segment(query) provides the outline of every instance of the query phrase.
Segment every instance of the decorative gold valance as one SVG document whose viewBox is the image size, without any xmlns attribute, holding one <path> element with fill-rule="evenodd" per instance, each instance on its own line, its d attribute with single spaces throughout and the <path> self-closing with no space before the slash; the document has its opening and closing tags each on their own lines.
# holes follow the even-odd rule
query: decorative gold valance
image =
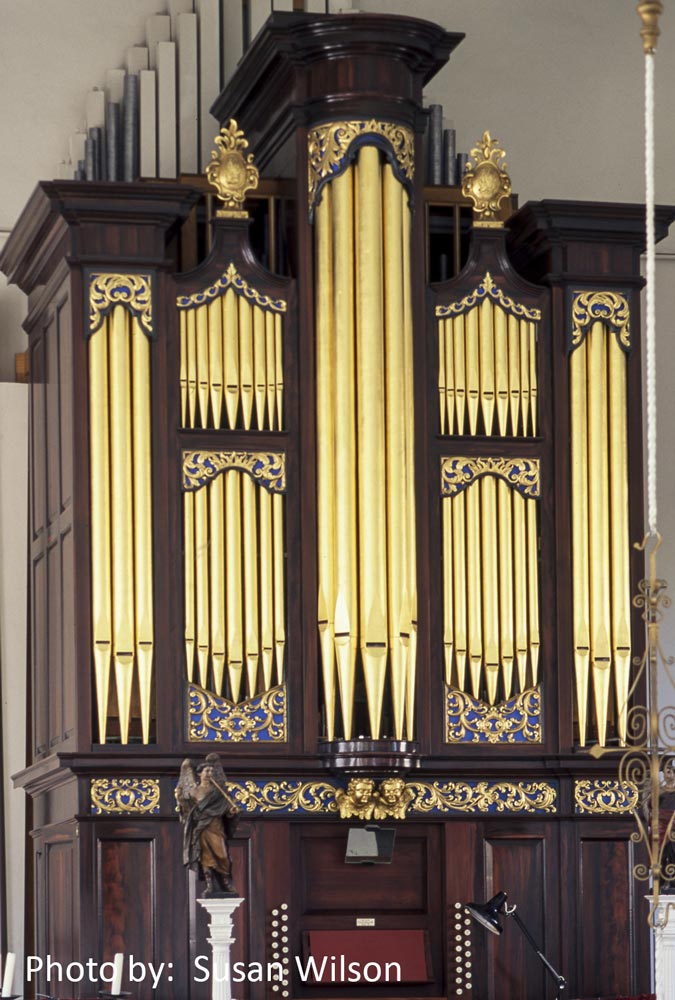
<svg viewBox="0 0 675 1000">
<path fill-rule="evenodd" d="M 574 293 L 572 305 L 572 324 L 571 349 L 579 347 L 594 322 L 600 322 L 615 335 L 620 346 L 627 351 L 631 348 L 630 309 L 627 298 L 622 294 L 611 291 L 584 291 Z"/>
<path fill-rule="evenodd" d="M 235 451 L 184 451 L 183 456 L 183 491 L 195 491 L 206 485 L 221 473 L 232 470 L 246 472 L 256 482 L 272 493 L 286 493 L 286 457 L 284 453 L 247 452 Z"/>
<path fill-rule="evenodd" d="M 481 476 L 489 475 L 501 479 L 525 497 L 536 498 L 540 497 L 540 464 L 538 459 L 491 457 L 455 457 L 441 459 L 441 495 L 446 496 L 454 496 L 466 489 Z"/>
<path fill-rule="evenodd" d="M 484 277 L 475 290 L 456 302 L 435 306 L 435 317 L 442 318 L 461 315 L 472 309 L 484 299 L 488 297 L 498 304 L 507 312 L 518 318 L 522 318 L 532 321 L 539 321 L 541 317 L 541 309 L 527 307 L 506 295 L 493 279 L 489 271 Z"/>
<path fill-rule="evenodd" d="M 143 332 L 151 337 L 153 331 L 152 310 L 151 274 L 93 272 L 89 277 L 89 299 L 90 317 L 88 335 L 92 335 L 101 327 L 104 317 L 117 305 L 123 305 L 136 317 Z"/>
<path fill-rule="evenodd" d="M 245 298 L 262 309 L 280 313 L 285 313 L 287 309 L 287 303 L 283 298 L 275 299 L 261 293 L 247 283 L 237 270 L 234 263 L 230 262 L 223 274 L 214 284 L 198 292 L 188 295 L 177 296 L 176 304 L 179 310 L 190 309 L 212 301 L 220 296 L 224 295 L 228 288 L 232 288 L 237 294 Z"/>
</svg>

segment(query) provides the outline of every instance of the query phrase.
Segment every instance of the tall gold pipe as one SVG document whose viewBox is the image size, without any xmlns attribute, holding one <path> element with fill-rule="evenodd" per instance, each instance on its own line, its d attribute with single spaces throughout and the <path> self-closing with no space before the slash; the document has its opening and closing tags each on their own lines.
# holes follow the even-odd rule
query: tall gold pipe
<svg viewBox="0 0 675 1000">
<path fill-rule="evenodd" d="M 204 689 L 208 686 L 208 671 L 210 655 L 209 576 L 209 543 L 208 488 L 204 486 L 195 492 L 195 548 L 196 616 L 197 656 L 200 684 Z"/>
<path fill-rule="evenodd" d="M 138 318 L 132 318 L 132 372 L 133 455 L 135 615 L 135 635 L 143 743 L 148 744 L 150 737 L 154 632 L 153 595 L 152 520 L 152 491 L 150 341 L 142 330 Z"/>
<path fill-rule="evenodd" d="M 236 703 L 240 697 L 243 668 L 242 581 L 241 552 L 242 552 L 240 487 L 241 473 L 230 471 L 225 474 L 225 536 L 226 570 L 227 667 L 232 701 Z"/>
<path fill-rule="evenodd" d="M 254 389 L 255 407 L 258 429 L 263 430 L 265 426 L 265 409 L 267 385 L 266 360 L 265 317 L 264 311 L 257 306 L 252 306 L 253 326 L 254 366 Z"/>
<path fill-rule="evenodd" d="M 463 692 L 467 691 L 465 672 L 468 650 L 467 621 L 467 571 L 466 536 L 465 492 L 463 491 L 452 499 L 453 540 L 452 547 L 453 567 L 454 631 L 457 686 Z"/>
<path fill-rule="evenodd" d="M 256 487 L 248 474 L 242 474 L 241 479 L 242 492 L 243 526 L 244 600 L 245 640 L 245 658 L 249 698 L 258 692 L 257 681 L 259 658 L 259 615 L 258 592 L 258 535 L 256 493 Z"/>
<path fill-rule="evenodd" d="M 269 311 L 264 312 L 265 326 L 266 379 L 267 412 L 268 429 L 275 430 L 275 343 L 274 314 Z"/>
<path fill-rule="evenodd" d="M 496 699 L 499 676 L 499 592 L 496 483 L 493 476 L 484 476 L 480 481 L 481 495 L 482 583 L 484 655 L 485 674 L 488 702 L 493 705 Z"/>
<path fill-rule="evenodd" d="M 334 613 L 336 600 L 335 527 L 335 504 L 336 488 L 334 458 L 336 427 L 333 405 L 334 388 L 333 381 L 335 367 L 334 340 L 332 225 L 332 189 L 328 184 L 316 212 L 316 397 L 317 443 L 317 506 L 319 587 L 318 594 L 318 623 L 322 660 L 323 689 L 327 736 L 334 739 L 336 694 Z"/>
<path fill-rule="evenodd" d="M 531 681 L 533 686 L 538 683 L 538 668 L 540 648 L 539 608 L 538 557 L 538 547 L 537 501 L 533 499 L 526 500 L 527 520 L 528 579 L 528 613 L 529 635 L 529 648 L 532 677 Z"/>
<path fill-rule="evenodd" d="M 478 308 L 474 307 L 464 314 L 467 405 L 469 424 L 469 431 L 471 435 L 477 434 L 477 424 L 479 409 L 480 372 L 479 363 L 479 335 Z"/>
<path fill-rule="evenodd" d="M 530 391 L 529 346 L 528 323 L 524 320 L 519 320 L 520 371 L 521 393 L 522 427 L 523 436 L 527 436 L 530 432 L 529 426 L 530 406 Z"/>
<path fill-rule="evenodd" d="M 480 395 L 485 435 L 491 435 L 495 408 L 495 361 L 493 315 L 493 306 L 490 298 L 485 298 L 481 304 L 479 310 L 480 382 Z"/>
<path fill-rule="evenodd" d="M 454 365 L 455 381 L 455 402 L 457 418 L 457 434 L 464 434 L 465 415 L 467 396 L 466 387 L 465 332 L 464 315 L 452 318 L 453 330 Z"/>
<path fill-rule="evenodd" d="M 443 571 L 444 587 L 443 591 L 444 611 L 444 639 L 445 681 L 449 687 L 452 682 L 452 674 L 454 643 L 453 575 L 453 547 L 452 498 L 446 496 L 442 501 L 443 527 Z"/>
<path fill-rule="evenodd" d="M 187 367 L 187 394 L 189 427 L 193 429 L 196 425 L 197 397 L 197 381 L 198 377 L 197 366 L 197 339 L 195 309 L 187 309 L 186 314 Z"/>
<path fill-rule="evenodd" d="M 630 583 L 628 510 L 629 506 L 627 472 L 628 468 L 626 374 L 626 358 L 615 336 L 608 332 L 609 366 L 609 424 L 611 541 L 612 637 L 617 713 L 617 729 L 621 741 L 625 743 L 630 667 Z"/>
<path fill-rule="evenodd" d="M 452 434 L 454 430 L 455 414 L 455 383 L 454 360 L 455 355 L 454 340 L 454 325 L 452 317 L 442 321 L 445 328 L 445 360 L 446 382 L 447 424 L 448 429 L 447 433 Z"/>
<path fill-rule="evenodd" d="M 222 416 L 223 390 L 223 345 L 222 322 L 222 303 L 217 297 L 208 306 L 208 341 L 209 363 L 209 388 L 213 426 L 216 429 L 220 428 Z"/>
<path fill-rule="evenodd" d="M 93 649 L 98 719 L 99 742 L 105 743 L 106 737 L 112 642 L 112 574 L 111 551 L 110 467 L 108 360 L 109 319 L 105 318 L 101 327 L 89 340 L 89 395 L 90 449 L 92 616 Z"/>
<path fill-rule="evenodd" d="M 274 592 L 274 627 L 275 661 L 277 680 L 278 685 L 283 682 L 283 670 L 286 638 L 285 625 L 286 620 L 285 601 L 285 578 L 284 555 L 285 548 L 284 529 L 284 517 L 283 496 L 275 493 L 272 498 L 273 526 Z"/>
<path fill-rule="evenodd" d="M 516 658 L 520 691 L 526 690 L 528 651 L 528 603 L 527 580 L 527 547 L 525 498 L 513 489 L 512 497 L 515 600 L 515 636 Z"/>
<path fill-rule="evenodd" d="M 117 305 L 113 308 L 109 347 L 110 357 L 110 442 L 112 511 L 113 646 L 117 696 L 119 709 L 121 742 L 126 745 L 128 738 L 135 644 L 134 623 L 132 434 L 131 421 L 131 397 L 129 316 L 123 305 Z"/>
<path fill-rule="evenodd" d="M 212 481 L 208 488 L 209 498 L 209 564 L 210 586 L 210 643 L 214 690 L 217 695 L 222 695 L 226 655 L 225 634 L 225 530 L 224 480 L 221 473 Z"/>
<path fill-rule="evenodd" d="M 509 391 L 511 424 L 511 433 L 518 436 L 521 398 L 520 369 L 520 326 L 517 318 L 509 313 L 508 320 Z"/>
<path fill-rule="evenodd" d="M 245 430 L 250 430 L 252 421 L 254 389 L 253 382 L 253 347 L 252 308 L 249 302 L 241 296 L 238 299 L 238 304 L 240 384 L 243 426 Z"/>
<path fill-rule="evenodd" d="M 275 313 L 274 319 L 275 329 L 275 365 L 277 426 L 279 430 L 283 429 L 283 398 L 284 394 L 283 353 L 283 337 L 282 318 L 280 314 Z"/>
<path fill-rule="evenodd" d="M 513 533 L 511 495 L 511 489 L 503 479 L 499 479 L 497 486 L 499 557 L 499 595 L 501 672 L 504 692 L 504 699 L 508 700 L 511 696 L 513 681 L 514 651 L 514 604 L 513 581 Z"/>
<path fill-rule="evenodd" d="M 228 288 L 222 301 L 223 319 L 223 346 L 225 393 L 225 404 L 229 429 L 234 429 L 237 425 L 237 415 L 239 406 L 240 394 L 239 341 L 239 328 L 237 296 L 233 289 Z"/>
<path fill-rule="evenodd" d="M 401 185 L 402 217 L 403 301 L 405 366 L 405 412 L 407 416 L 404 480 L 407 490 L 405 517 L 407 528 L 406 560 L 407 598 L 410 610 L 410 635 L 407 658 L 406 713 L 406 736 L 411 741 L 414 737 L 416 678 L 416 660 L 418 616 L 417 599 L 415 471 L 414 384 L 412 289 L 410 252 L 411 228 L 411 212 L 408 202 L 408 193 Z"/>
<path fill-rule="evenodd" d="M 266 489 L 261 487 L 258 492 L 259 510 L 260 570 L 260 620 L 262 679 L 262 690 L 267 691 L 273 686 L 274 643 L 274 611 L 273 566 L 272 517 L 272 497 Z"/>
<path fill-rule="evenodd" d="M 185 427 L 186 423 L 188 390 L 187 365 L 187 310 L 180 310 L 179 314 L 180 336 L 180 353 L 179 376 L 181 403 L 181 427 Z"/>
<path fill-rule="evenodd" d="M 586 740 L 590 663 L 590 605 L 589 572 L 588 455 L 586 435 L 588 424 L 587 385 L 587 344 L 585 340 L 570 355 L 570 390 L 571 428 L 570 432 L 571 476 L 572 577 L 573 639 L 580 745 L 584 747 Z"/>
<path fill-rule="evenodd" d="M 188 682 L 192 682 L 194 673 L 194 662 L 196 638 L 195 611 L 195 555 L 194 532 L 194 493 L 186 491 L 183 495 L 184 517 L 184 600 L 186 668 Z"/>
<path fill-rule="evenodd" d="M 440 318 L 437 323 L 438 349 L 438 381 L 439 403 L 440 433 L 445 435 L 446 417 L 446 393 L 447 389 L 446 374 L 446 321 Z"/>
<path fill-rule="evenodd" d="M 528 322 L 529 340 L 529 372 L 530 390 L 532 434 L 537 435 L 538 417 L 538 386 L 537 363 L 537 325 L 533 322 Z"/>
<path fill-rule="evenodd" d="M 209 316 L 207 304 L 203 304 L 194 309 L 196 325 L 197 351 L 197 387 L 199 420 L 198 427 L 208 428 L 208 413 L 210 390 L 209 334 L 208 325 Z"/>
<path fill-rule="evenodd" d="M 608 440 L 606 430 L 608 396 L 606 334 L 602 323 L 594 322 L 587 337 L 588 383 L 589 514 L 590 536 L 590 593 L 591 655 L 598 739 L 601 746 L 605 740 L 609 695 L 611 654 L 610 617 L 609 470 Z"/>
<path fill-rule="evenodd" d="M 467 577 L 468 588 L 469 662 L 473 698 L 480 697 L 481 671 L 483 655 L 482 606 L 481 529 L 480 494 L 480 484 L 475 482 L 466 489 Z"/>
<path fill-rule="evenodd" d="M 358 207 L 357 256 L 357 393 L 359 528 L 361 544 L 360 575 L 361 615 L 361 650 L 372 739 L 379 738 L 387 659 L 387 638 L 386 507 L 383 486 L 386 482 L 385 455 L 385 419 L 382 263 L 382 210 L 379 153 L 372 145 L 360 149 L 356 170 L 356 195 Z"/>
<path fill-rule="evenodd" d="M 338 542 L 335 549 L 336 569 L 335 643 L 338 679 L 344 736 L 348 741 L 352 736 L 352 728 L 357 644 L 358 640 L 357 523 L 356 486 L 354 472 L 356 465 L 355 389 L 354 380 L 355 358 L 354 285 L 353 251 L 354 241 L 354 218 L 353 169 L 351 167 L 332 182 L 333 204 L 333 239 L 335 338 L 335 422 L 340 431 L 336 436 L 334 460 L 336 481 L 341 485 L 335 495 L 335 529 Z"/>
<path fill-rule="evenodd" d="M 507 323 L 507 314 L 496 304 L 493 308 L 494 330 L 495 367 L 495 383 L 497 416 L 499 433 L 502 437 L 507 434 L 509 407 L 509 369 Z"/>
</svg>

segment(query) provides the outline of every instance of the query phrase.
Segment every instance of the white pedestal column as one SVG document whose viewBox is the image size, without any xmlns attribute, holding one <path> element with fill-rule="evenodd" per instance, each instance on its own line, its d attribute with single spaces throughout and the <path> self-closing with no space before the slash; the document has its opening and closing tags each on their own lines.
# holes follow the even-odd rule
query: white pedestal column
<svg viewBox="0 0 675 1000">
<path fill-rule="evenodd" d="M 210 918 L 208 941 L 212 948 L 211 977 L 212 987 L 211 1000 L 232 1000 L 230 961 L 230 949 L 234 940 L 232 914 L 244 899 L 235 897 L 198 898 L 199 903 L 207 910 Z"/>
<path fill-rule="evenodd" d="M 659 899 L 659 905 L 654 921 L 660 925 L 667 921 L 666 926 L 656 926 L 654 933 L 654 944 L 655 982 L 656 1000 L 669 1000 L 675 996 L 675 895 L 662 895 Z M 651 897 L 647 897 L 651 904 Z"/>
</svg>

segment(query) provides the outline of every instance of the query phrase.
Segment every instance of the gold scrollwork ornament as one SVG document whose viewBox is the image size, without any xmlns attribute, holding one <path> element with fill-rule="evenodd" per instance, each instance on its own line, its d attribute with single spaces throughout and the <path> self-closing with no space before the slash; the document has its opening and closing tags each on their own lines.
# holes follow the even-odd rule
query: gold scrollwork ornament
<svg viewBox="0 0 675 1000">
<path fill-rule="evenodd" d="M 630 813 L 637 807 L 639 798 L 637 785 L 615 779 L 583 779 L 575 782 L 574 790 L 575 806 L 576 812 L 590 814 L 625 814 Z"/>
<path fill-rule="evenodd" d="M 243 152 L 249 145 L 243 131 L 239 129 L 236 120 L 230 119 L 229 126 L 221 128 L 220 134 L 214 140 L 220 152 L 213 150 L 211 154 L 212 158 L 206 169 L 206 174 L 209 181 L 216 189 L 218 198 L 223 202 L 225 207 L 217 211 L 217 217 L 245 218 L 248 214 L 243 208 L 247 191 L 257 189 L 260 173 L 253 163 L 253 153 L 246 156 Z"/>
<path fill-rule="evenodd" d="M 492 140 L 489 131 L 485 131 L 480 141 L 470 150 L 470 157 L 462 181 L 462 195 L 473 202 L 476 226 L 503 226 L 496 218 L 502 201 L 511 195 L 511 182 L 504 163 L 499 163 L 506 155 L 497 140 Z"/>
<path fill-rule="evenodd" d="M 91 810 L 94 814 L 150 814 L 159 812 L 160 788 L 158 779 L 119 778 L 92 779 L 90 788 Z"/>
</svg>

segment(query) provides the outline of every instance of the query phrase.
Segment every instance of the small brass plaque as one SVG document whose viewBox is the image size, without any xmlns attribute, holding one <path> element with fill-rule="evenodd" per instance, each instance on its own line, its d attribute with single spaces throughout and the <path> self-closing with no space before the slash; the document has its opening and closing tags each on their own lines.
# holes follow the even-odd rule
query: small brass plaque
<svg viewBox="0 0 675 1000">
<path fill-rule="evenodd" d="M 375 927 L 375 918 L 356 918 L 356 927 Z"/>
</svg>

